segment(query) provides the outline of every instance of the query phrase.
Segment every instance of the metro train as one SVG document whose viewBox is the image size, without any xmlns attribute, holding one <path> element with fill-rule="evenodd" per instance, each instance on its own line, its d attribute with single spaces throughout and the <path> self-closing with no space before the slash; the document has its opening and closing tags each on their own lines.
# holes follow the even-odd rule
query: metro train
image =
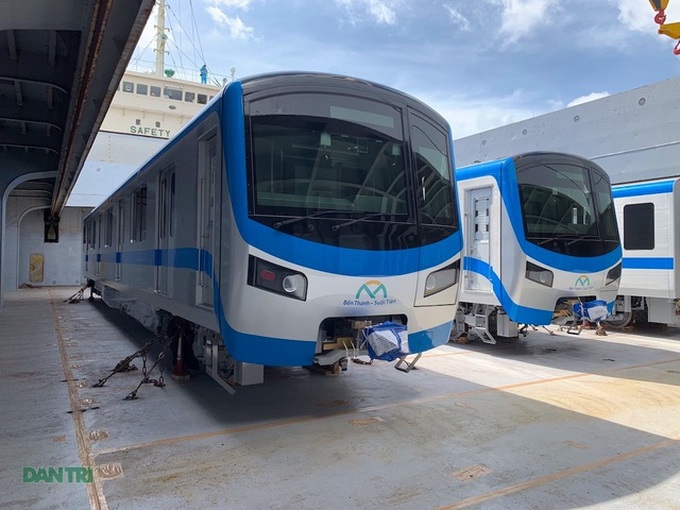
<svg viewBox="0 0 680 510">
<path fill-rule="evenodd" d="M 623 268 L 620 287 L 613 316 L 605 322 L 611 325 L 622 327 L 632 323 L 639 324 L 651 323 L 680 326 L 680 176 L 648 181 L 614 185 L 612 189 L 620 234 L 623 244 Z"/>
<path fill-rule="evenodd" d="M 487 343 L 496 343 L 497 338 L 511 341 L 518 338 L 518 325 L 541 325 L 575 323 L 584 318 L 605 317 L 612 311 L 621 275 L 622 254 L 608 175 L 594 162 L 578 156 L 552 152 L 533 152 L 456 169 L 456 179 L 464 242 L 460 303 L 456 319 L 457 335 L 470 331 Z"/>
<path fill-rule="evenodd" d="M 448 341 L 457 307 L 462 242 L 454 183 L 452 135 L 445 118 L 415 98 L 385 86 L 350 77 L 315 73 L 280 73 L 254 77 L 229 83 L 208 105 L 116 191 L 85 218 L 84 271 L 89 284 L 109 302 L 125 302 L 125 309 L 140 318 L 168 313 L 192 322 L 201 337 L 223 342 L 227 356 L 241 365 L 331 366 L 347 359 L 348 352 L 361 352 L 358 331 L 367 325 L 391 321 L 408 328 L 403 353 L 420 353 Z"/>
</svg>

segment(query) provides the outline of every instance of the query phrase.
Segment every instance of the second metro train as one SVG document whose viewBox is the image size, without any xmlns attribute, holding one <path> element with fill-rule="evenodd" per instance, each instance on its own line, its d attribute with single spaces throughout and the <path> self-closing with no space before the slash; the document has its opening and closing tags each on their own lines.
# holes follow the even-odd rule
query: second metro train
<svg viewBox="0 0 680 510">
<path fill-rule="evenodd" d="M 621 275 L 622 255 L 608 174 L 594 162 L 578 156 L 552 152 L 533 152 L 457 169 L 456 176 L 464 242 L 460 305 L 456 321 L 459 334 L 469 329 L 487 343 L 496 343 L 496 338 L 517 339 L 518 324 L 533 325 L 563 324 L 581 318 L 589 304 L 596 304 L 602 318 L 612 311 Z"/>
</svg>

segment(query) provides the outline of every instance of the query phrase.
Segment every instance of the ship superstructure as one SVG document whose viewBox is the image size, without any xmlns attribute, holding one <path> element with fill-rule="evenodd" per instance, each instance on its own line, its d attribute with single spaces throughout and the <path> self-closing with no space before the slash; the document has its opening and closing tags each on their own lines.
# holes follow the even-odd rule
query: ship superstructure
<svg viewBox="0 0 680 510">
<path fill-rule="evenodd" d="M 164 1 L 159 1 L 158 6 L 158 18 L 156 22 L 157 40 L 155 69 L 149 72 L 127 71 L 123 76 L 67 204 L 76 207 L 94 207 L 126 180 L 134 170 L 156 152 L 208 103 L 222 87 L 218 81 L 203 83 L 177 78 L 173 70 L 165 68 L 164 57 L 165 53 L 164 22 Z"/>
</svg>

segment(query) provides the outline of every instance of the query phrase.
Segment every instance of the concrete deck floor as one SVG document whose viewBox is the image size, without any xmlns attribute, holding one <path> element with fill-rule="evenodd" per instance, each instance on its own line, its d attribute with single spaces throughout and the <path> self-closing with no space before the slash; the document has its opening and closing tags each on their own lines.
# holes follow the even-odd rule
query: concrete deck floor
<svg viewBox="0 0 680 510">
<path fill-rule="evenodd" d="M 152 335 L 132 320 L 98 302 L 64 303 L 77 288 L 27 289 L 7 294 L 0 315 L 0 454 L 0 507 L 4 509 L 44 508 L 93 509 L 193 508 L 280 509 L 456 509 L 461 508 L 506 509 L 680 509 L 680 330 L 643 334 L 614 332 L 602 338 L 587 330 L 579 336 L 532 332 L 515 345 L 451 344 L 430 351 L 419 360 L 419 369 L 406 374 L 381 361 L 370 366 L 351 363 L 347 372 L 329 377 L 299 369 L 266 369 L 264 385 L 239 388 L 233 397 L 203 373 L 183 383 L 166 376 L 167 387 L 142 386 L 135 401 L 123 400 L 141 381 L 140 371 L 114 375 L 102 388 L 91 387 L 120 361 L 140 348 Z M 94 483 L 23 482 L 24 467 L 93 467 Z"/>
</svg>

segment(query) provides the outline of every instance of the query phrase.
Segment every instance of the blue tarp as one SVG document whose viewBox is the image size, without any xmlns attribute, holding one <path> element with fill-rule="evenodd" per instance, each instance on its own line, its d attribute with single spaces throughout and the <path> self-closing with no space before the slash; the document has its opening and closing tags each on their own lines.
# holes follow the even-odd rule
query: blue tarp
<svg viewBox="0 0 680 510">
<path fill-rule="evenodd" d="M 407 326 L 391 322 L 385 322 L 367 328 L 363 331 L 366 347 L 371 359 L 378 359 L 388 361 L 393 361 L 406 354 L 402 350 L 402 345 L 406 342 L 407 334 Z"/>
</svg>

